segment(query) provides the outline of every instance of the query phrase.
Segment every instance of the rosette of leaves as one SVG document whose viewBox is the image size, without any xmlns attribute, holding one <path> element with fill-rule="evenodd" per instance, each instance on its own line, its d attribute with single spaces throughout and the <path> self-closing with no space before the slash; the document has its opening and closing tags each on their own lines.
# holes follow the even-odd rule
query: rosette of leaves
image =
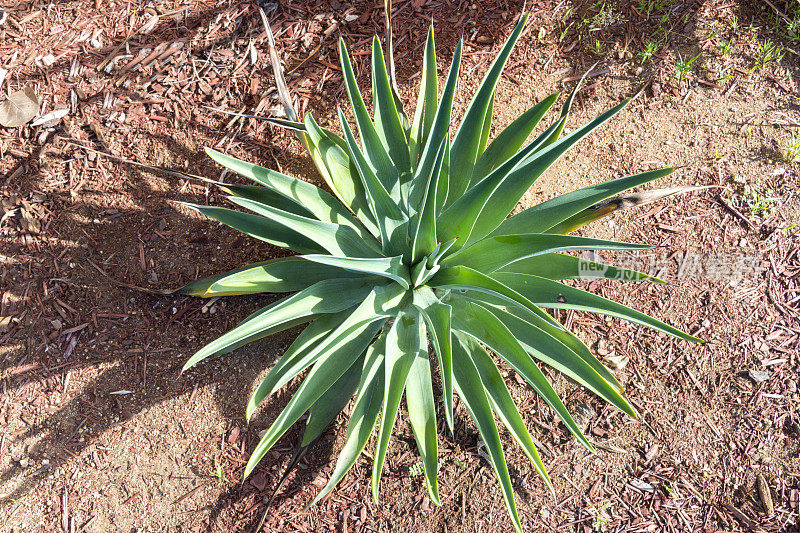
<svg viewBox="0 0 800 533">
<path fill-rule="evenodd" d="M 486 74 L 451 139 L 449 131 L 463 44 L 457 44 L 441 94 L 438 90 L 433 29 L 428 32 L 419 96 L 413 118 L 404 113 L 377 37 L 372 48 L 372 115 L 362 98 L 344 42 L 340 41 L 341 66 L 355 121 L 355 132 L 339 109 L 342 137 L 318 125 L 312 116 L 275 122 L 296 130 L 330 190 L 211 150 L 206 151 L 217 163 L 253 181 L 254 185 L 220 185 L 232 203 L 246 211 L 189 204 L 194 210 L 252 237 L 291 250 L 296 254 L 255 264 L 189 284 L 182 292 L 207 297 L 262 293 L 293 293 L 259 310 L 193 355 L 184 368 L 286 329 L 308 324 L 258 385 L 246 408 L 248 420 L 263 401 L 302 373 L 305 377 L 289 402 L 265 432 L 246 465 L 246 477 L 288 429 L 307 413 L 302 447 L 310 446 L 354 396 L 344 444 L 330 480 L 314 501 L 326 496 L 351 468 L 375 432 L 372 491 L 376 501 L 390 437 L 404 396 L 431 499 L 438 504 L 437 404 L 431 372 L 439 370 L 441 414 L 452 431 L 454 394 L 458 395 L 480 433 L 515 528 L 521 529 L 497 422 L 502 423 L 552 491 L 545 467 L 496 364 L 502 360 L 528 383 L 584 447 L 594 450 L 541 370 L 543 364 L 563 373 L 631 417 L 638 416 L 615 377 L 574 334 L 546 311 L 556 309 L 586 311 L 621 318 L 682 339 L 698 339 L 641 312 L 561 282 L 588 272 L 611 279 L 646 280 L 647 275 L 596 263 L 587 269 L 569 250 L 643 250 L 648 246 L 565 235 L 621 206 L 608 198 L 671 173 L 670 168 L 619 178 L 559 196 L 509 217 L 526 191 L 566 151 L 621 110 L 627 100 L 562 137 L 573 94 L 556 121 L 528 140 L 559 94 L 553 94 L 530 108 L 489 142 L 494 95 L 500 75 L 526 22 L 523 16 Z"/>
</svg>

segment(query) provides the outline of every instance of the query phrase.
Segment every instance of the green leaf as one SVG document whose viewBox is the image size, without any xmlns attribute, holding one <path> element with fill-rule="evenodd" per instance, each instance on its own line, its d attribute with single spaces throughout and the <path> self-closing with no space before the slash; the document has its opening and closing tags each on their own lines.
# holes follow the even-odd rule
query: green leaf
<svg viewBox="0 0 800 533">
<path fill-rule="evenodd" d="M 569 233 L 581 227 L 623 210 L 642 206 L 678 194 L 718 187 L 715 185 L 707 186 L 682 186 L 636 192 L 614 196 L 601 201 L 562 221 L 548 230 L 548 233 Z"/>
<path fill-rule="evenodd" d="M 345 84 L 352 107 L 368 164 L 393 199 L 398 205 L 401 203 L 399 173 L 370 118 L 357 84 L 356 80 L 344 41 L 341 37 L 339 43 L 340 57 Z"/>
<path fill-rule="evenodd" d="M 207 217 L 215 220 L 245 234 L 265 242 L 300 253 L 323 253 L 325 249 L 301 233 L 273 220 L 251 214 L 224 208 L 179 202 L 179 204 L 194 210 Z"/>
<path fill-rule="evenodd" d="M 495 94 L 493 93 L 489 102 L 484 118 L 481 135 L 479 142 L 477 154 L 479 159 L 481 155 L 482 155 L 486 148 L 491 130 L 492 116 L 495 97 Z"/>
<path fill-rule="evenodd" d="M 391 87 L 379 39 L 375 35 L 373 39 L 372 54 L 372 74 L 374 115 L 376 132 L 386 148 L 392 161 L 399 171 L 401 180 L 410 178 L 411 166 L 409 148 L 398 110 L 395 104 L 394 92 Z"/>
<path fill-rule="evenodd" d="M 325 255 L 304 255 L 303 258 L 309 261 L 323 264 L 347 270 L 369 274 L 382 276 L 393 280 L 400 284 L 404 289 L 409 289 L 410 284 L 410 280 L 408 268 L 403 264 L 401 256 L 378 258 L 362 258 L 340 257 Z"/>
<path fill-rule="evenodd" d="M 353 396 L 360 381 L 364 360 L 363 354 L 309 409 L 306 424 L 300 446 L 309 446 L 318 439 L 329 425 L 344 408 Z"/>
<path fill-rule="evenodd" d="M 318 357 L 319 353 L 314 351 L 314 347 L 318 345 L 340 327 L 345 320 L 353 314 L 355 307 L 339 313 L 322 315 L 307 326 L 303 330 L 270 370 L 250 397 L 246 410 L 246 417 L 248 421 L 261 403 L 269 396 L 281 388 L 292 379 L 315 362 Z"/>
<path fill-rule="evenodd" d="M 360 333 L 363 326 L 348 327 L 345 321 L 334 334 L 329 336 L 316 349 L 320 354 L 311 371 L 285 408 L 276 419 L 259 442 L 247 463 L 244 475 L 245 479 L 274 444 L 300 417 L 307 410 L 329 389 L 363 352 L 347 349 L 347 343 Z M 373 292 L 370 296 L 354 313 L 359 318 L 364 315 L 363 319 L 359 321 L 352 316 L 347 320 L 367 325 L 385 318 L 386 309 L 392 308 L 401 302 L 403 293 L 396 284 Z"/>
<path fill-rule="evenodd" d="M 413 263 L 417 263 L 424 257 L 429 255 L 435 248 L 437 244 L 436 231 L 436 195 L 445 155 L 449 148 L 449 138 L 446 134 L 440 147 L 430 174 L 425 181 L 426 185 L 420 206 L 414 206 L 417 212 L 416 223 L 413 233 L 412 250 L 411 256 Z"/>
<path fill-rule="evenodd" d="M 377 257 L 382 254 L 375 243 L 363 240 L 352 227 L 319 221 L 284 211 L 243 198 L 228 197 L 234 203 L 252 211 L 268 220 L 276 223 L 287 230 L 306 236 L 314 241 L 319 247 L 333 255 L 363 257 Z"/>
<path fill-rule="evenodd" d="M 547 313 L 543 316 L 533 313 L 527 308 L 513 302 L 509 306 L 509 301 L 497 297 L 487 293 L 479 293 L 471 291 L 458 297 L 476 301 L 485 307 L 497 308 L 509 313 L 537 327 L 556 339 L 578 355 L 619 392 L 623 390 L 623 388 L 611 371 L 601 364 L 582 341 L 571 332 L 565 329 L 558 323 L 553 321 Z"/>
<path fill-rule="evenodd" d="M 423 59 L 423 66 L 419 94 L 409 139 L 411 163 L 416 167 L 422 148 L 425 144 L 433 123 L 437 107 L 438 93 L 436 56 L 433 26 L 429 26 Z"/>
<path fill-rule="evenodd" d="M 263 167 L 242 161 L 211 149 L 205 148 L 206 153 L 217 163 L 282 195 L 293 200 L 321 221 L 352 226 L 365 239 L 370 239 L 371 235 L 364 231 L 363 227 L 343 205 L 338 200 L 328 193 L 311 184 Z"/>
<path fill-rule="evenodd" d="M 567 193 L 527 209 L 507 219 L 492 232 L 493 235 L 517 233 L 517 229 L 527 233 L 563 233 L 567 231 L 556 230 L 555 226 L 599 202 L 618 193 L 654 180 L 674 172 L 674 168 L 665 168 L 634 175 L 615 179 Z"/>
<path fill-rule="evenodd" d="M 515 528 L 518 532 L 523 533 L 516 507 L 511 482 L 506 463 L 501 440 L 493 417 L 492 410 L 479 374 L 474 365 L 460 336 L 456 336 L 456 341 L 453 346 L 455 388 L 476 425 L 486 448 L 491 463 L 500 484 L 506 506 Z"/>
<path fill-rule="evenodd" d="M 620 393 L 619 389 L 604 379 L 594 368 L 598 365 L 603 365 L 595 358 L 592 366 L 571 349 L 544 331 L 529 322 L 501 309 L 491 307 L 489 311 L 493 314 L 506 326 L 527 352 L 546 364 L 568 376 L 633 418 L 638 418 L 637 412 Z"/>
<path fill-rule="evenodd" d="M 497 270 L 504 272 L 510 272 L 535 275 L 553 280 L 576 279 L 591 279 L 602 278 L 621 281 L 641 281 L 648 280 L 657 283 L 665 283 L 664 281 L 656 277 L 640 272 L 593 261 L 589 261 L 581 258 L 558 253 L 546 253 L 546 254 L 529 257 L 509 264 Z"/>
<path fill-rule="evenodd" d="M 459 265 L 466 266 L 487 274 L 491 273 L 517 261 L 542 254 L 573 250 L 642 250 L 652 248 L 652 246 L 572 236 L 531 233 L 533 234 L 501 235 L 486 238 L 446 258 L 443 262 L 443 266 Z"/>
<path fill-rule="evenodd" d="M 465 208 L 465 205 L 454 205 L 441 213 L 438 224 L 439 234 L 453 234 L 452 240 L 460 241 L 453 248 L 453 252 L 480 239 L 478 238 L 459 238 L 458 235 L 471 233 L 474 221 L 465 220 L 459 210 Z M 497 176 L 506 176 L 530 156 L 538 151 L 546 140 L 556 128 L 558 124 L 554 124 L 538 136 L 521 150 L 510 157 L 496 168 L 485 178 L 480 182 L 489 181 L 496 181 Z"/>
<path fill-rule="evenodd" d="M 425 335 L 424 325 L 418 311 L 414 307 L 405 309 L 398 314 L 387 337 L 385 367 L 385 389 L 383 403 L 383 410 L 380 423 L 372 474 L 372 495 L 377 504 L 380 479 L 390 438 L 396 417 L 398 408 L 412 363 L 419 352 L 424 349 Z"/>
<path fill-rule="evenodd" d="M 373 290 L 374 279 L 333 279 L 319 282 L 306 289 L 267 306 L 253 314 L 232 330 L 208 344 L 192 356 L 184 365 L 183 370 L 190 368 L 200 361 L 210 356 L 221 353 L 227 353 L 243 345 L 296 325 L 310 321 L 314 315 L 340 312 L 360 302 Z"/>
<path fill-rule="evenodd" d="M 216 182 L 211 182 L 215 185 L 224 193 L 229 195 L 252 200 L 269 205 L 276 208 L 306 217 L 312 217 L 316 218 L 313 213 L 300 204 L 268 187 L 249 185 L 234 185 Z"/>
<path fill-rule="evenodd" d="M 440 505 L 437 476 L 438 472 L 438 458 L 437 427 L 431 377 L 429 356 L 426 346 L 427 344 L 423 335 L 420 339 L 420 347 L 412 364 L 405 385 L 406 393 L 405 395 L 411 427 L 421 456 L 428 488 L 432 500 L 436 505 Z"/>
<path fill-rule="evenodd" d="M 548 141 L 547 144 L 557 141 L 560 137 L 564 128 L 575 98 L 581 87 L 587 75 L 593 70 L 597 63 L 596 63 L 586 71 L 580 78 L 562 107 L 562 110 L 560 116 L 560 125 Z"/>
<path fill-rule="evenodd" d="M 432 171 L 440 145 L 449 132 L 453 101 L 459 73 L 463 46 L 463 40 L 460 40 L 455 50 L 451 65 L 429 134 L 424 144 L 419 162 L 412 183 L 422 182 Z M 440 210 L 447 195 L 448 181 L 440 179 L 436 197 L 437 201 L 437 214 Z M 412 205 L 417 205 L 422 195 L 420 189 L 419 194 L 412 190 L 411 199 Z M 449 174 L 447 165 L 444 170 Z"/>
<path fill-rule="evenodd" d="M 336 278 L 359 278 L 365 274 L 305 260 L 297 256 L 290 256 L 253 264 L 213 276 L 191 282 L 178 291 L 183 294 L 202 297 L 226 296 L 261 293 L 295 292 L 304 289 L 320 281 Z"/>
<path fill-rule="evenodd" d="M 551 480 L 516 405 L 513 400 L 497 367 L 487 352 L 476 342 L 470 338 L 462 339 L 470 357 L 478 372 L 485 391 L 493 409 L 527 456 L 552 493 L 554 492 Z"/>
<path fill-rule="evenodd" d="M 494 96 L 496 87 L 506 63 L 516 42 L 521 34 L 527 20 L 527 15 L 523 15 L 491 66 L 469 105 L 453 139 L 451 151 L 458 156 L 452 160 L 451 164 L 449 190 L 446 205 L 451 205 L 461 197 L 468 188 L 475 164 L 479 155 L 479 149 L 483 134 L 487 112 L 491 112 L 490 105 Z"/>
<path fill-rule="evenodd" d="M 485 308 L 477 304 L 468 302 L 454 314 L 453 325 L 455 329 L 471 336 L 478 341 L 483 343 L 515 369 L 556 413 L 559 418 L 583 446 L 594 454 L 594 450 L 591 444 L 574 421 L 571 415 L 544 375 L 510 331 L 498 318 Z"/>
<path fill-rule="evenodd" d="M 319 127 L 311 115 L 307 114 L 305 120 L 308 127 L 308 133 L 305 137 L 307 142 L 309 152 L 317 168 L 337 198 L 355 214 L 363 225 L 374 235 L 378 234 L 375 221 L 368 209 L 362 185 L 348 154 L 346 143 L 341 138 L 329 131 Z"/>
<path fill-rule="evenodd" d="M 532 107 L 515 120 L 499 134 L 479 157 L 473 170 L 470 186 L 476 184 L 501 164 L 516 154 L 546 113 L 557 100 L 559 93 L 554 93 Z"/>
<path fill-rule="evenodd" d="M 278 416 L 261 439 L 246 464 L 244 477 L 247 478 L 263 457 L 275 443 L 303 414 L 319 400 L 321 396 L 335 384 L 339 379 L 355 362 L 361 354 L 348 350 L 330 348 L 317 361 L 301 385 L 282 412 Z"/>
<path fill-rule="evenodd" d="M 442 378 L 443 397 L 446 422 L 452 432 L 454 428 L 453 411 L 452 343 L 451 338 L 451 321 L 452 309 L 450 305 L 442 303 L 428 287 L 420 287 L 414 293 L 414 303 L 420 310 L 425 320 L 432 343 L 437 356 Z"/>
<path fill-rule="evenodd" d="M 352 160 L 362 181 L 373 217 L 377 220 L 384 251 L 391 254 L 401 253 L 406 235 L 407 219 L 401 208 L 391 196 L 382 183 L 375 174 L 374 170 L 358 147 L 349 125 L 340 108 L 339 117 Z"/>
<path fill-rule="evenodd" d="M 499 172 L 503 165 L 467 191 L 464 195 L 458 198 L 443 215 L 439 227 L 442 239 L 459 238 L 467 245 L 493 232 L 516 206 L 519 200 L 542 173 L 570 148 L 621 110 L 629 102 L 626 100 L 585 125 L 580 127 L 558 141 L 529 155 L 507 172 Z M 523 232 L 532 232 L 529 228 Z M 491 208 L 486 208 L 491 202 Z"/>
<path fill-rule="evenodd" d="M 500 282 L 522 294 L 542 308 L 571 309 L 592 312 L 619 318 L 648 327 L 675 337 L 692 342 L 702 342 L 704 341 L 666 324 L 650 316 L 613 301 L 597 295 L 547 279 L 532 275 L 512 273 L 495 273 L 494 277 Z"/>
<path fill-rule="evenodd" d="M 358 393 L 348 423 L 344 446 L 338 457 L 336 465 L 330 479 L 326 485 L 315 498 L 312 504 L 321 500 L 335 487 L 352 467 L 363 450 L 375 426 L 380 410 L 384 393 L 384 365 L 387 331 L 385 330 L 367 351 L 366 357 L 358 389 Z"/>
<path fill-rule="evenodd" d="M 558 328 L 563 327 L 549 315 L 524 296 L 489 276 L 468 267 L 457 266 L 441 269 L 429 282 L 430 287 L 444 289 L 453 289 L 461 291 L 474 291 L 494 296 L 515 305 L 520 306 L 536 316 Z"/>
</svg>

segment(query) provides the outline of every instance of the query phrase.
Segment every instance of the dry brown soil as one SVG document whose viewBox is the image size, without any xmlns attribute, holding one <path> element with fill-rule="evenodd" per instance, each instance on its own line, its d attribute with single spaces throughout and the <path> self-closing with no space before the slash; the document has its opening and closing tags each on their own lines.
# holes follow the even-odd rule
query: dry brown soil
<svg viewBox="0 0 800 533">
<path fill-rule="evenodd" d="M 363 457 L 329 499 L 305 512 L 304 506 L 326 482 L 344 435 L 344 414 L 281 488 L 269 510 L 265 505 L 300 433 L 297 428 L 284 437 L 252 478 L 242 483 L 243 466 L 259 435 L 288 399 L 294 385 L 272 399 L 249 426 L 243 419 L 247 396 L 297 332 L 280 334 L 180 374 L 181 365 L 195 350 L 277 296 L 238 297 L 216 302 L 153 294 L 129 288 L 174 289 L 191 280 L 283 253 L 199 217 L 175 202 L 223 203 L 222 195 L 200 183 L 88 152 L 74 143 L 127 159 L 215 178 L 221 173 L 201 152 L 205 145 L 314 181 L 317 177 L 290 135 L 256 120 L 233 120 L 202 106 L 268 114 L 276 107 L 264 33 L 251 2 L 6 2 L 0 35 L 0 66 L 9 71 L 0 87 L 6 93 L 31 85 L 47 108 L 71 108 L 57 124 L 0 129 L 0 194 L 4 215 L 0 232 L 0 531 L 252 531 L 266 511 L 264 531 L 512 531 L 497 483 L 477 447 L 477 434 L 463 406 L 457 406 L 455 436 L 441 435 L 441 508 L 429 502 L 422 480 L 409 471 L 419 460 L 404 413 L 400 414 L 377 505 L 369 497 L 370 457 Z M 799 531 L 800 262 L 798 241 L 800 166 L 782 151 L 799 134 L 797 44 L 773 32 L 771 7 L 742 2 L 672 2 L 647 15 L 638 3 L 528 2 L 533 17 L 498 88 L 494 133 L 548 93 L 575 86 L 569 78 L 602 61 L 581 93 L 567 127 L 574 128 L 645 86 L 643 94 L 606 126 L 548 171 L 525 197 L 520 208 L 580 186 L 664 165 L 680 168 L 655 186 L 701 185 L 717 186 L 617 215 L 583 231 L 585 235 L 649 243 L 657 247 L 646 255 L 607 257 L 659 273 L 669 284 L 581 284 L 704 338 L 707 344 L 690 345 L 621 321 L 582 314 L 559 314 L 616 372 L 643 417 L 630 420 L 554 373 L 549 374 L 570 407 L 589 406 L 588 433 L 600 449 L 596 456 L 586 453 L 511 371 L 508 384 L 543 455 L 556 489 L 552 497 L 508 436 L 503 434 L 522 521 L 528 531 Z M 382 13 L 375 2 L 288 2 L 271 16 L 298 105 L 329 123 L 336 105 L 346 106 L 334 45 L 339 33 L 349 42 L 363 86 L 367 87 L 369 36 L 382 32 Z M 444 2 L 417 0 L 396 3 L 395 43 L 403 97 L 411 106 L 427 23 L 435 22 L 442 74 L 460 34 L 468 40 L 457 101 L 458 117 L 522 7 L 521 2 Z M 124 67 L 144 49 L 177 42 L 182 47 L 135 71 Z M 758 66 L 759 48 L 766 38 L 785 47 L 784 60 Z M 640 55 L 662 26 L 667 44 L 648 60 Z M 675 59 L 702 54 L 683 80 L 676 78 Z M 95 68 L 129 35 L 111 72 Z M 151 33 L 138 30 L 157 14 Z"/>
</svg>

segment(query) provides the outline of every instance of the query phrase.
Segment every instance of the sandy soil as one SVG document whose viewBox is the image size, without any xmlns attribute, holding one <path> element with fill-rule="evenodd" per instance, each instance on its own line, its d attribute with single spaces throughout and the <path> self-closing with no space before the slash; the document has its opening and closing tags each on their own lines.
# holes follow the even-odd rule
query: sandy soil
<svg viewBox="0 0 800 533">
<path fill-rule="evenodd" d="M 0 65 L 9 71 L 3 90 L 32 85 L 48 108 L 71 108 L 58 124 L 0 130 L 0 195 L 6 215 L 0 228 L 0 523 L 5 531 L 252 531 L 266 512 L 265 531 L 512 531 L 492 469 L 477 451 L 477 434 L 463 406 L 457 406 L 455 436 L 441 435 L 442 507 L 429 502 L 422 480 L 409 471 L 419 461 L 405 413 L 400 414 L 377 506 L 369 497 L 370 458 L 364 456 L 329 499 L 305 512 L 303 507 L 326 482 L 343 439 L 346 417 L 339 420 L 266 506 L 299 435 L 296 429 L 282 439 L 252 478 L 242 483 L 243 466 L 259 435 L 291 395 L 291 384 L 246 425 L 243 410 L 251 390 L 297 332 L 286 332 L 180 374 L 181 365 L 196 349 L 276 297 L 239 297 L 214 302 L 145 293 L 124 285 L 173 290 L 188 281 L 283 253 L 193 215 L 174 201 L 222 203 L 222 195 L 194 181 L 139 168 L 83 149 L 81 145 L 139 162 L 217 178 L 220 172 L 201 152 L 205 145 L 314 181 L 316 177 L 292 137 L 257 120 L 232 121 L 202 105 L 269 114 L 276 104 L 261 24 L 249 3 L 158 2 L 139 9 L 98 3 L 5 4 L 10 21 L 0 25 Z M 800 478 L 798 237 L 800 166 L 783 152 L 799 130 L 797 45 L 769 25 L 771 11 L 738 4 L 676 2 L 646 15 L 638 4 L 539 3 L 499 88 L 495 105 L 495 133 L 546 94 L 575 85 L 569 78 L 602 61 L 581 94 L 567 127 L 575 127 L 644 87 L 644 94 L 598 133 L 556 164 L 525 196 L 521 208 L 583 185 L 668 164 L 680 168 L 655 186 L 714 185 L 708 189 L 624 213 L 584 230 L 583 235 L 656 244 L 648 255 L 607 257 L 660 275 L 669 285 L 584 283 L 589 289 L 640 309 L 709 341 L 690 346 L 625 322 L 580 314 L 559 314 L 612 367 L 644 417 L 631 421 L 554 373 L 549 375 L 572 409 L 589 409 L 588 430 L 601 452 L 587 455 L 511 371 L 508 382 L 555 482 L 553 499 L 517 447 L 503 435 L 522 518 L 528 531 L 797 531 Z M 279 7 L 272 20 L 299 105 L 329 123 L 335 105 L 347 105 L 336 64 L 335 39 L 341 31 L 351 46 L 363 86 L 368 84 L 368 36 L 382 30 L 382 13 L 368 5 L 333 1 Z M 468 41 L 456 108 L 462 111 L 522 6 L 512 1 L 451 5 L 413 0 L 396 4 L 396 46 L 403 98 L 411 103 L 426 25 L 433 18 L 440 47 L 440 73 L 461 33 Z M 94 68 L 132 31 L 126 55 L 179 40 L 185 43 L 172 56 L 135 71 L 125 71 L 126 57 L 107 73 Z M 757 65 L 766 39 L 785 47 L 784 60 Z M 684 80 L 676 78 L 675 59 L 703 52 Z M 648 43 L 663 26 L 667 45 L 643 62 Z M 156 13 L 160 15 L 152 33 L 135 32 Z"/>
</svg>

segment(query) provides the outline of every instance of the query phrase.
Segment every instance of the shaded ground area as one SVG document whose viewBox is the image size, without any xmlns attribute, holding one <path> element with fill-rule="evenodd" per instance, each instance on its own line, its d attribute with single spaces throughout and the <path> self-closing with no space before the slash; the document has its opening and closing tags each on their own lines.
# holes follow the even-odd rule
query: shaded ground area
<svg viewBox="0 0 800 533">
<path fill-rule="evenodd" d="M 284 436 L 250 481 L 242 483 L 243 466 L 259 435 L 286 402 L 293 386 L 279 393 L 248 426 L 243 418 L 246 399 L 259 378 L 294 337 L 291 331 L 179 374 L 181 365 L 196 349 L 275 297 L 243 297 L 214 302 L 145 293 L 122 284 L 168 290 L 204 275 L 276 256 L 280 251 L 195 216 L 174 201 L 222 203 L 218 193 L 195 181 L 145 170 L 85 150 L 85 146 L 132 160 L 219 179 L 219 171 L 201 152 L 206 145 L 313 181 L 317 177 L 291 136 L 255 120 L 232 119 L 202 106 L 267 115 L 278 110 L 264 34 L 253 3 L 156 2 L 137 6 L 101 1 L 0 2 L 0 63 L 4 93 L 33 86 L 46 112 L 69 109 L 57 122 L 0 131 L 0 380 L 0 518 L 10 531 L 252 531 L 299 433 Z M 704 346 L 688 346 L 627 323 L 580 314 L 560 315 L 616 371 L 644 419 L 630 421 L 557 375 L 550 376 L 572 410 L 580 411 L 601 453 L 588 456 L 521 382 L 509 383 L 556 486 L 553 499 L 509 437 L 503 435 L 523 521 L 529 531 L 798 531 L 800 314 L 799 198 L 798 3 L 640 1 L 634 2 L 528 2 L 531 21 L 508 65 L 495 102 L 495 132 L 551 91 L 572 88 L 576 78 L 598 60 L 567 127 L 575 127 L 644 87 L 643 96 L 546 174 L 527 195 L 520 208 L 586 184 L 669 164 L 680 168 L 657 186 L 688 184 L 717 186 L 610 219 L 584 234 L 656 244 L 648 254 L 607 257 L 658 274 L 670 285 L 588 283 L 589 289 L 640 309 L 708 340 Z M 414 467 L 419 458 L 402 411 L 387 462 L 379 505 L 368 499 L 370 459 L 363 457 L 329 499 L 305 512 L 302 508 L 325 483 L 344 435 L 344 417 L 289 479 L 266 516 L 266 531 L 511 531 L 501 495 L 465 410 L 459 404 L 454 438 L 441 437 L 442 507 L 433 506 Z M 298 105 L 329 123 L 337 105 L 346 106 L 335 47 L 339 34 L 348 42 L 362 86 L 367 88 L 370 37 L 384 31 L 380 5 L 333 1 L 288 3 L 277 7 L 270 17 Z M 522 8 L 522 2 L 444 2 L 413 0 L 395 4 L 395 48 L 404 101 L 412 103 L 427 25 L 434 20 L 442 72 L 460 35 L 467 41 L 457 106 L 462 111 Z"/>
</svg>

